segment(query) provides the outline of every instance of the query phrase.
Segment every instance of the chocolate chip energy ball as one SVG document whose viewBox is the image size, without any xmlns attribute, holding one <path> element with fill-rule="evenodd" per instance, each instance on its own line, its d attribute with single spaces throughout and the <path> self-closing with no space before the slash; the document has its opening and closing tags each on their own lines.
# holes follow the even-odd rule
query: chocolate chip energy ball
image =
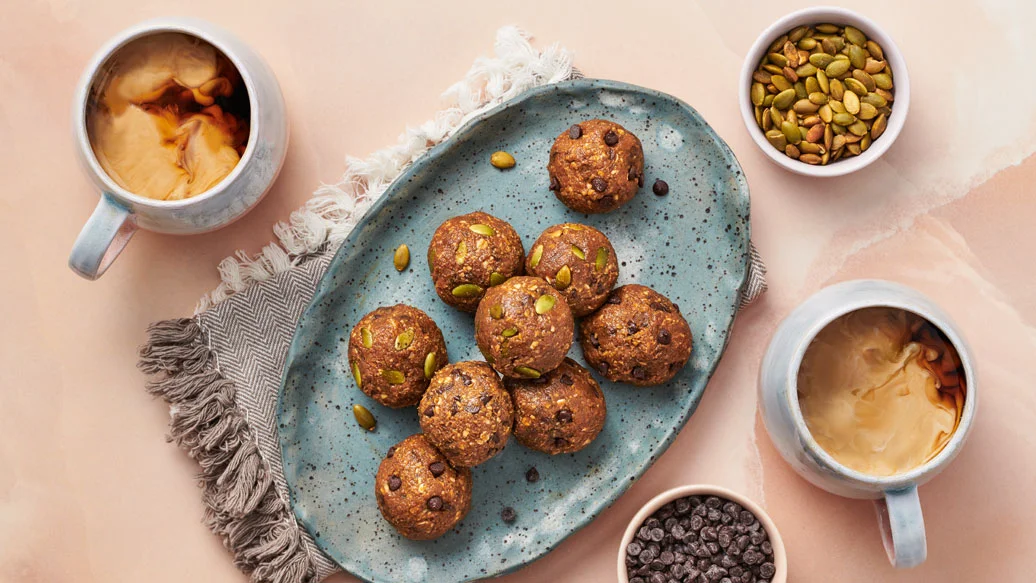
<svg viewBox="0 0 1036 583">
<path fill-rule="evenodd" d="M 426 313 L 414 307 L 400 304 L 390 307 L 380 307 L 364 316 L 351 331 L 348 347 L 348 356 L 353 377 L 362 391 L 382 404 L 394 408 L 412 406 L 419 402 L 436 370 L 449 362 L 446 347 L 441 330 Z"/>
<path fill-rule="evenodd" d="M 606 408 L 604 396 L 598 384 L 588 371 L 571 359 L 566 358 L 559 367 L 537 379 L 505 379 L 505 384 L 511 394 L 515 409 L 515 421 L 514 434 L 519 443 L 531 449 L 550 454 L 572 453 L 581 450 L 592 442 L 604 426 L 606 414 Z"/>
<path fill-rule="evenodd" d="M 551 191 L 570 209 L 584 213 L 604 213 L 614 210 L 629 201 L 643 184 L 644 158 L 641 142 L 637 137 L 618 124 L 606 120 L 594 119 L 572 126 L 558 137 L 552 147 L 548 164 Z"/>
<path fill-rule="evenodd" d="M 573 316 L 563 296 L 542 278 L 524 276 L 514 278 L 488 291 L 475 316 L 475 339 L 481 352 L 496 371 L 507 377 L 520 378 L 536 378 L 560 365 L 571 346 L 574 332 Z"/>
<path fill-rule="evenodd" d="M 492 368 L 484 362 L 463 362 L 443 367 L 434 377 L 418 408 L 420 425 L 427 438 L 457 467 L 473 467 L 488 460 L 503 449 L 512 431 L 513 419 L 513 407 L 508 393 Z"/>
<path fill-rule="evenodd" d="M 455 468 L 421 433 L 409 437 L 389 449 L 378 470 L 375 481 L 375 491 L 378 506 L 382 514 L 404 537 L 415 540 L 429 540 L 443 535 L 464 518 L 471 506 L 472 492 L 472 476 L 468 468 Z"/>
<path fill-rule="evenodd" d="M 573 223 L 566 223 L 550 227 L 543 232 L 533 245 L 525 263 L 526 274 L 544 278 L 562 293 L 575 317 L 582 317 L 594 311 L 603 304 L 618 278 L 619 270 L 615 251 L 607 237 L 603 233 L 592 227 Z"/>
<path fill-rule="evenodd" d="M 674 303 L 660 293 L 641 285 L 632 284 L 616 288 L 599 310 L 581 322 L 581 343 L 586 361 L 608 379 L 643 386 L 657 385 L 672 379 L 688 361 L 692 348 L 692 331 Z"/>
<path fill-rule="evenodd" d="M 508 223 L 483 212 L 479 211 L 449 219 L 440 225 L 433 235 L 428 251 L 428 261 L 437 294 L 445 303 L 466 312 L 474 312 L 487 289 L 521 273 L 525 253 L 520 237 Z"/>
</svg>

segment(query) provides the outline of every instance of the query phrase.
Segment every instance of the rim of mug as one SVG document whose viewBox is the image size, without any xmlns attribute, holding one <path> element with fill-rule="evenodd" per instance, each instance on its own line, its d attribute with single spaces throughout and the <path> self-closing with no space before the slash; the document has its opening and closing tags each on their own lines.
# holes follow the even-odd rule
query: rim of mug
<svg viewBox="0 0 1036 583">
<path fill-rule="evenodd" d="M 963 441 L 972 428 L 977 400 L 974 392 L 975 378 L 968 345 L 948 320 L 906 300 L 884 298 L 876 301 L 862 298 L 847 304 L 831 315 L 823 317 L 810 327 L 794 357 L 790 361 L 791 370 L 787 382 L 791 385 L 786 394 L 792 417 L 803 444 L 811 455 L 831 468 L 839 471 L 843 476 L 863 484 L 878 487 L 884 490 L 894 490 L 914 484 L 921 478 L 933 470 L 939 470 L 956 457 Z M 850 468 L 839 462 L 817 443 L 805 422 L 799 404 L 797 380 L 803 358 L 813 340 L 827 326 L 840 317 L 863 309 L 880 307 L 895 308 L 911 313 L 924 319 L 940 330 L 948 339 L 960 358 L 967 382 L 964 407 L 957 429 L 939 453 L 926 462 L 908 471 L 886 476 L 875 476 Z M 916 294 L 912 288 L 905 288 Z"/>
<path fill-rule="evenodd" d="M 244 168 L 253 156 L 257 139 L 258 109 L 256 88 L 252 77 L 236 54 L 220 40 L 212 37 L 205 27 L 217 29 L 219 33 L 231 35 L 214 25 L 183 18 L 161 18 L 144 21 L 123 30 L 111 38 L 95 53 L 80 80 L 75 103 L 75 123 L 78 145 L 84 152 L 84 157 L 91 170 L 105 185 L 109 192 L 121 198 L 127 199 L 140 206 L 165 209 L 186 207 L 216 196 L 243 172 Z M 234 65 L 244 84 L 249 98 L 249 137 L 244 152 L 231 172 L 211 188 L 191 197 L 172 201 L 155 199 L 134 193 L 117 184 L 101 166 L 93 150 L 87 125 L 87 105 L 94 82 L 103 71 L 106 64 L 117 52 L 135 40 L 162 33 L 179 33 L 194 37 L 213 46 Z"/>
</svg>

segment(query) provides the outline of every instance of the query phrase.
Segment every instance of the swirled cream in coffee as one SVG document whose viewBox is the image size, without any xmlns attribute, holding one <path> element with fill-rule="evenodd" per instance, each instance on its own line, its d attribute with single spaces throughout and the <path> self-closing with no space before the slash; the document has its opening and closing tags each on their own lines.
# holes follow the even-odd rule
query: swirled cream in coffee
<svg viewBox="0 0 1036 583">
<path fill-rule="evenodd" d="M 839 463 L 868 475 L 888 476 L 906 472 L 929 461 L 944 448 L 959 424 L 965 396 L 965 381 L 958 354 L 939 330 L 919 316 L 899 309 L 881 307 L 854 311 L 833 321 L 818 334 L 806 351 L 798 375 L 798 395 L 800 407 L 808 429 L 819 445 Z"/>
<path fill-rule="evenodd" d="M 248 139 L 248 97 L 239 74 L 227 58 L 211 45 L 194 37 L 176 33 L 166 33 L 138 39 L 120 49 L 106 66 L 106 75 L 95 87 L 88 113 L 88 130 L 95 157 L 108 175 L 126 190 L 152 199 L 171 200 L 189 198 L 210 189 L 230 174 L 239 161 Z"/>
</svg>

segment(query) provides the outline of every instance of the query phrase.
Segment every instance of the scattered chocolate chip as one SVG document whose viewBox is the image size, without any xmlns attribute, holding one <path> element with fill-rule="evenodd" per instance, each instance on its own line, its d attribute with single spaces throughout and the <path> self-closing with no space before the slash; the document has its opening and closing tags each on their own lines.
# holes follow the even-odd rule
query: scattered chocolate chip
<svg viewBox="0 0 1036 583">
<path fill-rule="evenodd" d="M 631 373 L 634 378 L 638 380 L 645 380 L 647 377 L 647 371 L 645 367 L 638 365 L 633 367 Z"/>
<path fill-rule="evenodd" d="M 669 192 L 669 188 L 668 184 L 664 181 L 660 179 L 656 179 L 652 187 L 653 193 L 658 196 L 666 196 Z"/>
<path fill-rule="evenodd" d="M 560 448 L 565 447 L 569 445 L 569 441 L 562 437 L 555 437 L 553 442 L 555 447 Z"/>
<path fill-rule="evenodd" d="M 558 411 L 555 416 L 556 420 L 562 423 L 572 423 L 573 417 L 571 410 L 563 409 Z"/>
<path fill-rule="evenodd" d="M 591 333 L 588 338 L 589 341 L 591 345 L 595 348 L 599 348 L 600 346 L 599 341 L 596 335 L 596 334 Z"/>
<path fill-rule="evenodd" d="M 566 374 L 562 374 L 559 380 L 560 383 L 571 387 L 574 383 L 574 379 L 570 375 Z"/>
<path fill-rule="evenodd" d="M 607 304 L 618 305 L 620 305 L 622 300 L 621 299 L 617 294 L 611 294 L 606 301 Z"/>
<path fill-rule="evenodd" d="M 652 309 L 656 311 L 660 311 L 666 313 L 671 313 L 672 310 L 666 305 L 660 302 L 654 301 L 649 304 Z"/>
<path fill-rule="evenodd" d="M 664 345 L 669 345 L 671 342 L 671 335 L 669 331 L 665 329 L 661 329 L 658 333 L 656 339 L 659 344 Z"/>
<path fill-rule="evenodd" d="M 526 379 L 526 381 L 536 385 L 541 385 L 548 384 L 549 380 L 546 376 L 541 376 L 534 379 Z"/>
<path fill-rule="evenodd" d="M 431 463 L 428 467 L 433 476 L 437 478 L 441 476 L 445 472 L 446 468 L 445 464 L 441 461 L 436 461 Z"/>
<path fill-rule="evenodd" d="M 482 406 L 480 402 L 476 401 L 477 402 L 468 403 L 465 407 L 465 411 L 471 414 L 478 414 L 481 410 Z"/>
<path fill-rule="evenodd" d="M 391 446 L 388 450 L 386 456 L 387 458 L 391 458 L 393 457 L 396 450 L 396 446 Z"/>
<path fill-rule="evenodd" d="M 556 191 L 560 189 L 560 186 L 559 182 L 556 177 L 552 176 L 550 178 L 549 189 L 552 191 Z"/>
<path fill-rule="evenodd" d="M 488 394 L 484 394 L 483 396 L 482 394 L 481 401 L 483 405 L 485 405 L 489 403 L 493 398 L 493 396 Z"/>
<path fill-rule="evenodd" d="M 495 432 L 491 434 L 490 438 L 489 438 L 492 443 L 496 444 L 500 442 L 500 437 L 498 432 Z"/>
<path fill-rule="evenodd" d="M 628 171 L 627 178 L 629 180 L 634 180 L 639 176 L 635 167 L 631 166 Z"/>
<path fill-rule="evenodd" d="M 540 478 L 539 472 L 536 467 L 530 467 L 527 471 L 525 475 L 526 480 L 531 483 L 537 482 Z"/>
<path fill-rule="evenodd" d="M 627 331 L 629 335 L 633 335 L 637 333 L 639 329 L 635 322 L 631 321 L 630 320 L 627 324 Z"/>
<path fill-rule="evenodd" d="M 602 178 L 598 177 L 594 177 L 591 182 L 591 185 L 594 190 L 599 193 L 603 193 L 607 188 L 607 182 Z"/>
<path fill-rule="evenodd" d="M 600 372 L 600 373 L 605 375 L 607 374 L 609 369 L 609 365 L 606 361 L 602 361 L 597 367 Z"/>
<path fill-rule="evenodd" d="M 509 524 L 514 522 L 517 518 L 517 513 L 514 508 L 510 507 L 505 507 L 501 512 L 501 517 L 504 522 Z"/>
<path fill-rule="evenodd" d="M 568 132 L 570 139 L 579 139 L 582 134 L 582 128 L 577 124 L 570 127 Z"/>
<path fill-rule="evenodd" d="M 460 378 L 464 386 L 470 386 L 472 382 L 472 380 L 470 376 L 464 373 L 460 373 Z"/>
<path fill-rule="evenodd" d="M 643 187 L 644 183 L 644 179 L 643 174 L 642 174 L 638 176 L 638 180 L 637 181 L 638 183 L 638 187 Z"/>
<path fill-rule="evenodd" d="M 425 409 L 424 414 L 427 417 L 433 417 L 434 415 L 434 406 L 430 406 Z"/>
<path fill-rule="evenodd" d="M 400 478 L 395 475 L 391 475 L 388 480 L 388 486 L 390 491 L 396 491 L 401 487 L 402 483 Z"/>
<path fill-rule="evenodd" d="M 610 130 L 604 135 L 604 141 L 606 145 L 610 146 L 614 146 L 618 143 L 619 139 L 618 135 L 614 131 Z"/>
<path fill-rule="evenodd" d="M 426 505 L 429 510 L 436 511 L 442 510 L 444 505 L 442 498 L 438 496 L 433 496 L 427 500 Z"/>
</svg>

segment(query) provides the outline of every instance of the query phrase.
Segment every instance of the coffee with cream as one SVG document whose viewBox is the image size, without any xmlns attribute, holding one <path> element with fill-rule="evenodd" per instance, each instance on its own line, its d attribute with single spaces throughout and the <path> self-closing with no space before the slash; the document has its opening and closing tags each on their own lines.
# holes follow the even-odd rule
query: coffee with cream
<svg viewBox="0 0 1036 583">
<path fill-rule="evenodd" d="M 944 448 L 956 430 L 961 418 L 966 391 L 966 381 L 957 352 L 937 328 L 919 316 L 901 309 L 880 307 L 859 310 L 840 317 L 826 326 L 811 343 L 804 356 L 798 374 L 798 398 L 801 411 L 809 431 L 818 444 L 839 463 L 859 472 L 875 476 L 890 476 L 906 472 L 931 460 Z"/>
<path fill-rule="evenodd" d="M 249 133 L 249 99 L 240 75 L 230 61 L 212 45 L 194 37 L 177 33 L 164 33 L 135 40 L 119 50 L 105 66 L 105 73 L 95 85 L 87 113 L 88 132 L 95 157 L 106 173 L 120 186 L 135 194 L 158 200 L 175 200 L 193 197 L 212 188 L 232 172 L 244 152 Z"/>
</svg>

